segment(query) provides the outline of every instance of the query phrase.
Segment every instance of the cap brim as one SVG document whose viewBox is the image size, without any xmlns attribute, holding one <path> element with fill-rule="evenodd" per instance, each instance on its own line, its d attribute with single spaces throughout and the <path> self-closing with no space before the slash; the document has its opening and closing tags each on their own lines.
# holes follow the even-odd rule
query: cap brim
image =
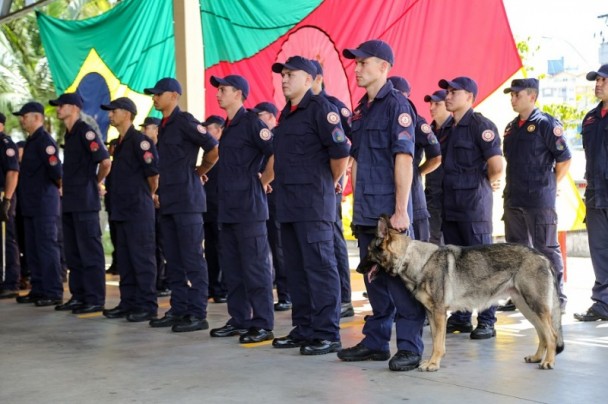
<svg viewBox="0 0 608 404">
<path fill-rule="evenodd" d="M 446 90 L 450 87 L 457 89 L 462 89 L 464 88 L 457 83 L 443 79 L 439 81 L 438 86 L 443 89 L 447 89 Z"/>
<path fill-rule="evenodd" d="M 104 110 L 108 111 L 118 109 L 118 107 L 116 107 L 110 104 L 103 104 L 99 107 L 103 110 Z"/>
<path fill-rule="evenodd" d="M 274 63 L 272 66 L 272 71 L 275 73 L 281 73 L 284 68 L 288 68 L 286 64 L 280 63 Z"/>
<path fill-rule="evenodd" d="M 601 72 L 592 71 L 587 74 L 586 77 L 587 80 L 592 81 L 596 80 L 599 75 L 599 77 L 608 78 L 608 74 L 605 74 Z"/>
<path fill-rule="evenodd" d="M 230 86 L 230 84 L 225 80 L 221 78 L 215 76 L 211 76 L 210 80 L 210 84 L 214 87 L 218 87 L 221 85 L 226 86 Z"/>
<path fill-rule="evenodd" d="M 52 106 L 58 106 L 62 105 L 59 101 L 59 99 L 55 99 L 57 100 L 49 100 L 49 104 Z"/>
<path fill-rule="evenodd" d="M 348 59 L 363 58 L 367 58 L 373 56 L 365 52 L 358 49 L 344 49 L 342 53 L 344 57 Z"/>
<path fill-rule="evenodd" d="M 11 113 L 15 116 L 21 116 L 25 114 L 20 111 L 16 111 Z"/>
<path fill-rule="evenodd" d="M 144 88 L 144 93 L 149 95 L 153 95 L 160 94 L 166 91 L 160 89 L 154 88 L 146 88 L 145 90 Z"/>
</svg>

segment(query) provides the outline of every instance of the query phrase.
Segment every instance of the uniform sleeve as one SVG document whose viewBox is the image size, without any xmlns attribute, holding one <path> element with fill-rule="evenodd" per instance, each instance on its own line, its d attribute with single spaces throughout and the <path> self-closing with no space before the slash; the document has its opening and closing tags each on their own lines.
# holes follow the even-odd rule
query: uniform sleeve
<svg viewBox="0 0 608 404">
<path fill-rule="evenodd" d="M 80 132 L 76 134 L 81 140 L 86 151 L 91 154 L 91 158 L 93 162 L 98 163 L 110 157 L 108 152 L 104 144 L 101 140 L 98 134 L 94 131 L 88 126 L 83 126 Z"/>
<path fill-rule="evenodd" d="M 342 127 L 347 138 L 352 141 L 351 132 L 351 126 L 352 112 L 347 108 L 345 104 L 340 101 L 341 100 L 336 99 L 336 107 L 338 108 Z"/>
<path fill-rule="evenodd" d="M 55 181 L 61 180 L 62 176 L 62 163 L 59 158 L 59 154 L 57 146 L 50 137 L 46 141 L 38 143 L 40 148 L 37 152 L 44 163 L 50 178 Z"/>
<path fill-rule="evenodd" d="M 484 118 L 477 122 L 473 121 L 471 123 L 472 125 L 476 124 L 475 133 L 473 135 L 478 146 L 482 151 L 483 156 L 486 161 L 492 157 L 497 156 L 502 156 L 501 143 L 501 139 L 498 133 L 497 127 L 489 120 Z"/>
<path fill-rule="evenodd" d="M 273 155 L 273 133 L 260 119 L 256 117 L 252 117 L 251 130 L 251 134 L 254 144 L 261 150 L 263 154 L 266 159 Z"/>
<path fill-rule="evenodd" d="M 423 117 L 417 117 L 416 132 L 416 145 L 424 149 L 425 155 L 427 159 L 433 158 L 441 155 L 440 145 L 430 125 L 426 121 Z"/>
<path fill-rule="evenodd" d="M 340 117 L 337 111 L 337 108 L 328 102 L 317 104 L 316 119 L 318 134 L 321 140 L 322 144 L 328 148 L 329 156 L 332 159 L 341 159 L 349 156 L 350 148 L 350 142 L 347 138 L 340 122 Z"/>
<path fill-rule="evenodd" d="M 415 115 L 413 110 L 404 96 L 398 94 L 395 106 L 392 111 L 386 111 L 389 118 L 389 125 L 391 144 L 391 151 L 393 155 L 402 153 L 409 154 L 413 157 L 415 148 Z"/>
<path fill-rule="evenodd" d="M 548 123 L 542 125 L 542 135 L 546 146 L 553 156 L 556 162 L 563 162 L 571 159 L 572 157 L 570 149 L 566 140 L 562 123 L 555 119 L 550 119 Z"/>
<path fill-rule="evenodd" d="M 4 139 L 1 152 L 2 153 L 0 159 L 2 166 L 4 172 L 11 171 L 19 171 L 18 151 L 16 146 L 13 142 L 8 139 Z"/>
<path fill-rule="evenodd" d="M 143 168 L 145 177 L 150 177 L 159 174 L 158 167 L 158 154 L 157 149 L 153 141 L 148 137 L 143 134 L 140 138 L 139 143 L 135 149 L 136 151 L 136 158 Z"/>
<path fill-rule="evenodd" d="M 209 134 L 204 126 L 192 116 L 188 114 L 189 115 L 182 115 L 180 122 L 181 129 L 185 134 L 188 140 L 202 148 L 205 151 L 209 151 L 218 145 L 218 141 Z"/>
</svg>

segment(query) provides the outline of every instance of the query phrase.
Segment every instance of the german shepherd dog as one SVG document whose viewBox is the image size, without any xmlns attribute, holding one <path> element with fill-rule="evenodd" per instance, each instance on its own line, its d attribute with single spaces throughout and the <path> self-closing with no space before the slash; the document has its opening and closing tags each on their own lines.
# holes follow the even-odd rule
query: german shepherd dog
<svg viewBox="0 0 608 404">
<path fill-rule="evenodd" d="M 536 354 L 523 358 L 528 363 L 539 363 L 540 369 L 553 369 L 555 364 L 555 355 L 564 349 L 560 308 L 552 266 L 542 254 L 526 246 L 506 243 L 468 247 L 449 245 L 442 247 L 429 243 L 414 240 L 390 227 L 389 216 L 383 216 L 379 220 L 375 238 L 369 245 L 367 255 L 358 266 L 357 271 L 366 274 L 370 282 L 380 268 L 391 276 L 399 276 L 414 296 L 426 309 L 430 324 L 433 346 L 431 358 L 420 363 L 419 371 L 437 371 L 440 367 L 440 362 L 445 353 L 445 342 L 448 310 L 481 310 L 489 307 L 500 299 L 510 297 L 516 306 L 533 325 L 537 331 L 539 342 Z"/>
</svg>

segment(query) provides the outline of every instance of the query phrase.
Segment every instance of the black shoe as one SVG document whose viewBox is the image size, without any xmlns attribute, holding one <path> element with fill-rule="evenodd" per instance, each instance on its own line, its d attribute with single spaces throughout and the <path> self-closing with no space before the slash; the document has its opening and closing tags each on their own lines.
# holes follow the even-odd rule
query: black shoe
<svg viewBox="0 0 608 404">
<path fill-rule="evenodd" d="M 516 306 L 515 305 L 510 298 L 505 303 L 504 305 L 499 305 L 496 310 L 499 311 L 514 311 L 516 310 Z"/>
<path fill-rule="evenodd" d="M 171 327 L 182 322 L 185 316 L 177 315 L 167 312 L 162 318 L 158 319 L 154 319 L 150 320 L 149 325 L 154 328 Z"/>
<path fill-rule="evenodd" d="M 63 303 L 63 300 L 61 299 L 41 298 L 39 298 L 39 299 L 35 301 L 35 306 L 38 307 L 43 307 L 59 305 Z"/>
<path fill-rule="evenodd" d="M 600 313 L 596 312 L 593 308 L 589 308 L 586 313 L 578 313 L 574 314 L 574 318 L 579 321 L 586 322 L 594 322 L 599 320 L 604 321 L 608 321 L 608 316 L 601 315 Z"/>
<path fill-rule="evenodd" d="M 421 355 L 415 353 L 410 351 L 400 350 L 390 359 L 389 364 L 389 369 L 393 371 L 407 371 L 415 369 L 419 366 L 421 359 Z"/>
<path fill-rule="evenodd" d="M 364 292 L 362 293 L 363 297 L 367 299 L 368 297 L 368 293 L 366 292 Z"/>
<path fill-rule="evenodd" d="M 157 318 L 157 313 L 155 312 L 150 312 L 145 311 L 141 312 L 132 312 L 130 313 L 126 316 L 126 320 L 130 322 L 140 322 L 149 321 Z"/>
<path fill-rule="evenodd" d="M 384 361 L 390 358 L 390 351 L 372 350 L 360 343 L 356 345 L 356 346 L 344 349 L 343 349 L 337 353 L 338 358 L 344 361 L 364 361 L 368 360 L 379 361 Z"/>
<path fill-rule="evenodd" d="M 239 341 L 241 344 L 256 343 L 274 339 L 274 336 L 272 330 L 268 330 L 259 328 L 250 328 L 247 333 L 240 336 Z"/>
<path fill-rule="evenodd" d="M 172 332 L 188 332 L 200 330 L 204 330 L 209 328 L 209 325 L 206 319 L 199 318 L 191 315 L 187 315 L 189 316 L 185 316 L 181 322 L 172 326 Z"/>
<path fill-rule="evenodd" d="M 300 355 L 320 355 L 327 354 L 333 352 L 339 352 L 342 346 L 340 341 L 336 341 L 322 340 L 317 339 L 306 343 L 300 347 Z"/>
<path fill-rule="evenodd" d="M 473 327 L 471 323 L 459 323 L 452 321 L 448 320 L 447 322 L 446 333 L 450 334 L 459 332 L 460 333 L 470 333 L 473 331 Z"/>
<path fill-rule="evenodd" d="M 340 318 L 352 317 L 355 314 L 353 306 L 351 302 L 347 302 L 345 303 L 341 303 L 341 307 Z"/>
<path fill-rule="evenodd" d="M 274 311 L 287 311 L 292 309 L 292 303 L 289 301 L 283 300 L 279 300 L 278 302 L 274 304 Z"/>
<path fill-rule="evenodd" d="M 250 330 L 239 328 L 229 324 L 227 324 L 222 327 L 213 329 L 209 332 L 211 337 L 229 337 L 246 334 Z"/>
<path fill-rule="evenodd" d="M 106 318 L 113 319 L 126 317 L 130 312 L 130 310 L 125 309 L 119 306 L 114 307 L 116 308 L 103 310 L 102 313 Z"/>
<path fill-rule="evenodd" d="M 76 308 L 72 310 L 73 315 L 74 314 L 87 314 L 92 313 L 103 312 L 104 310 L 104 306 L 100 305 L 83 305 L 81 306 Z"/>
<path fill-rule="evenodd" d="M 42 298 L 42 296 L 38 295 L 33 295 L 32 293 L 22 296 L 17 296 L 16 298 L 16 302 L 21 304 L 34 303 L 38 300 Z"/>
<path fill-rule="evenodd" d="M 19 296 L 19 291 L 17 290 L 12 290 L 2 289 L 4 290 L 0 291 L 0 299 L 4 299 L 15 298 Z"/>
<path fill-rule="evenodd" d="M 60 311 L 70 311 L 81 307 L 85 305 L 85 303 L 81 301 L 71 298 L 71 299 L 64 303 L 60 305 L 55 306 L 55 310 Z"/>
<path fill-rule="evenodd" d="M 213 302 L 217 304 L 226 303 L 227 303 L 227 297 L 225 296 L 216 296 L 212 297 Z"/>
<path fill-rule="evenodd" d="M 284 337 L 275 338 L 272 343 L 273 348 L 298 348 L 308 342 L 303 339 L 296 338 L 288 335 Z"/>
<path fill-rule="evenodd" d="M 489 339 L 496 336 L 496 332 L 494 326 L 482 323 L 479 323 L 475 329 L 471 333 L 469 338 L 477 340 L 484 339 Z"/>
<path fill-rule="evenodd" d="M 167 288 L 163 288 L 165 289 L 157 289 L 157 297 L 166 297 L 171 295 L 171 290 Z"/>
</svg>

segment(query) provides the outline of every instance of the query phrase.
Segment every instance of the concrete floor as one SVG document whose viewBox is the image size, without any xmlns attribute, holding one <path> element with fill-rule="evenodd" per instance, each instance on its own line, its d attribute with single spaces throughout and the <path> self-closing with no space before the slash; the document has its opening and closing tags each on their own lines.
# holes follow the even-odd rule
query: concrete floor
<svg viewBox="0 0 608 404">
<path fill-rule="evenodd" d="M 426 403 L 444 402 L 489 403 L 538 402 L 547 403 L 605 403 L 607 399 L 608 322 L 580 323 L 573 320 L 572 313 L 586 310 L 594 277 L 589 258 L 568 258 L 569 280 L 565 287 L 570 300 L 567 313 L 563 316 L 566 350 L 557 358 L 556 369 L 543 372 L 522 359 L 536 350 L 536 333 L 519 312 L 499 313 L 497 338 L 484 341 L 472 341 L 465 335 L 449 335 L 447 341 L 447 352 L 440 371 L 435 373 L 388 371 L 388 362 L 340 362 L 334 354 L 315 357 L 302 357 L 297 350 L 278 350 L 271 347 L 270 342 L 248 347 L 238 344 L 237 338 L 211 339 L 207 331 L 176 334 L 164 329 L 153 329 L 144 324 L 134 324 L 121 320 L 109 320 L 98 314 L 77 316 L 44 308 L 16 304 L 13 299 L 0 301 L 0 403 L 235 403 L 254 402 L 277 403 L 390 403 L 406 401 Z M 345 347 L 359 343 L 364 315 L 369 313 L 369 304 L 362 296 L 363 286 L 361 276 L 353 272 L 353 294 L 356 316 L 342 321 L 342 340 Z M 208 320 L 213 328 L 223 325 L 227 319 L 226 305 L 210 303 Z M 290 330 L 290 312 L 276 314 L 275 336 L 283 336 Z M 117 277 L 108 277 L 108 308 L 118 303 Z M 430 333 L 428 327 L 423 331 L 428 356 L 430 347 Z M 160 298 L 161 314 L 168 308 L 168 298 Z"/>
</svg>

